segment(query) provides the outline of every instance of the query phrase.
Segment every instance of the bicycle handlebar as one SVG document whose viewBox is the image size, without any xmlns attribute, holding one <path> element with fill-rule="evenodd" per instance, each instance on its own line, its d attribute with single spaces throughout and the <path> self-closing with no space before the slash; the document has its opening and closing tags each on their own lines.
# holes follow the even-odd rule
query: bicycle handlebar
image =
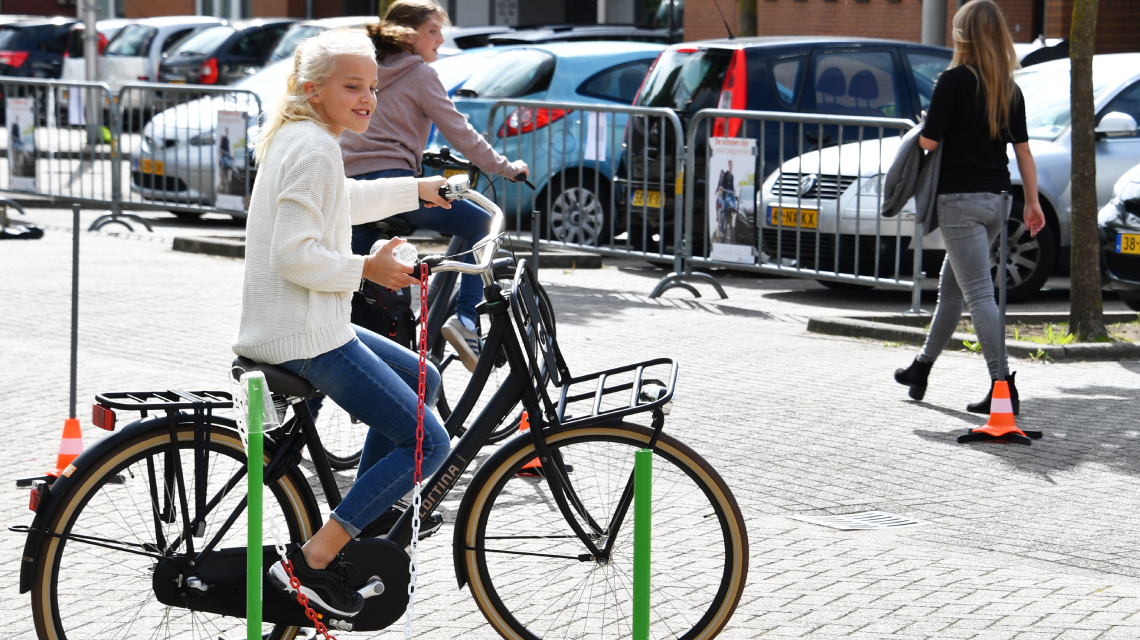
<svg viewBox="0 0 1140 640">
<path fill-rule="evenodd" d="M 450 200 L 461 199 L 471 200 L 492 213 L 492 220 L 487 237 L 473 248 L 476 258 L 475 264 L 446 259 L 446 256 L 428 256 L 419 261 L 428 265 L 430 271 L 448 272 L 452 271 L 464 274 L 477 274 L 481 276 L 485 285 L 489 285 L 494 282 L 492 263 L 501 243 L 500 239 L 504 228 L 504 215 L 501 209 L 490 199 L 473 189 L 468 176 L 464 174 L 449 177 L 447 184 L 441 188 L 440 195 Z M 416 267 L 417 273 L 420 267 L 417 263 Z"/>
</svg>

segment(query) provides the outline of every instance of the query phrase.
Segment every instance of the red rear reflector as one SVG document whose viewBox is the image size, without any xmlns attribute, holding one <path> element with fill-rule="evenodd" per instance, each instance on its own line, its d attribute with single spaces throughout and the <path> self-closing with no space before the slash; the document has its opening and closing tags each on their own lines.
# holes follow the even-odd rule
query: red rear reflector
<svg viewBox="0 0 1140 640">
<path fill-rule="evenodd" d="M 29 503 L 29 509 L 34 512 L 37 510 L 45 495 L 48 490 L 48 484 L 42 480 L 34 480 L 32 485 Z"/>
<path fill-rule="evenodd" d="M 116 416 L 113 410 L 100 404 L 93 404 L 92 420 L 93 424 L 98 427 L 108 431 L 113 431 L 115 427 Z"/>
</svg>

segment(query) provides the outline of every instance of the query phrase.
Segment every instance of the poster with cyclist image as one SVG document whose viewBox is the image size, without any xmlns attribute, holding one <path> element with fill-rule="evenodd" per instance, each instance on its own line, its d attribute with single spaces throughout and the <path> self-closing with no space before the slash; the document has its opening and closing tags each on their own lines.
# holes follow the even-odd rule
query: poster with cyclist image
<svg viewBox="0 0 1140 640">
<path fill-rule="evenodd" d="M 246 209 L 246 155 L 246 116 L 245 112 L 229 111 L 219 111 L 214 141 L 215 177 L 215 206 L 219 209 L 241 211 Z"/>
<path fill-rule="evenodd" d="M 7 98 L 6 103 L 6 129 L 8 133 L 8 154 L 11 189 L 21 191 L 36 192 L 36 175 L 35 112 L 34 98 Z"/>
<path fill-rule="evenodd" d="M 707 185 L 708 232 L 711 243 L 710 258 L 729 262 L 754 264 L 756 260 L 755 221 L 755 174 L 757 147 L 756 140 L 737 138 L 709 138 L 709 155 Z"/>
</svg>

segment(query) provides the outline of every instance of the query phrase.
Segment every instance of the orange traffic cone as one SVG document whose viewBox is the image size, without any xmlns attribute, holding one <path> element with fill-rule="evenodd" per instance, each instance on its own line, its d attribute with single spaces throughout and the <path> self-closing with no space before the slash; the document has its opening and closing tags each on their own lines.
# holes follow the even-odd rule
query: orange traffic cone
<svg viewBox="0 0 1140 640">
<path fill-rule="evenodd" d="M 524 465 L 520 470 L 518 475 L 528 477 L 537 477 L 541 476 L 541 464 L 538 458 L 536 457 Z M 524 410 L 521 415 L 519 430 L 520 433 L 530 429 L 528 412 Z"/>
<path fill-rule="evenodd" d="M 71 464 L 84 450 L 80 422 L 76 417 L 66 419 L 55 468 L 44 473 L 44 475 L 17 479 L 16 483 L 17 487 L 31 486 L 35 480 L 42 480 L 51 485 L 60 475 L 70 475 L 68 468 Z"/>
<path fill-rule="evenodd" d="M 1028 445 L 1032 444 L 1030 437 L 1018 427 L 1015 422 L 1009 390 L 1008 383 L 1002 379 L 993 383 L 990 418 L 983 427 L 976 429 L 971 429 L 969 433 L 959 437 L 957 442 L 962 443 L 982 440 L 1005 439 L 1015 442 Z"/>
</svg>

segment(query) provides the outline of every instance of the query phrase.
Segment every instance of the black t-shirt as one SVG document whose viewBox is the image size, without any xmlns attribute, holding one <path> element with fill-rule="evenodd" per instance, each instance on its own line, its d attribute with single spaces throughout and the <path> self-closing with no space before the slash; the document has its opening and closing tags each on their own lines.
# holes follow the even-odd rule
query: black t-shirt
<svg viewBox="0 0 1140 640">
<path fill-rule="evenodd" d="M 985 105 L 985 93 L 973 72 L 967 66 L 963 65 L 948 70 L 941 74 L 934 89 L 922 135 L 941 144 L 943 148 L 937 194 L 966 193 L 998 193 L 1011 189 L 1006 144 L 1028 142 L 1024 101 L 1020 90 L 1015 84 L 1010 109 L 1008 126 L 1000 131 L 998 139 L 991 139 Z"/>
</svg>

